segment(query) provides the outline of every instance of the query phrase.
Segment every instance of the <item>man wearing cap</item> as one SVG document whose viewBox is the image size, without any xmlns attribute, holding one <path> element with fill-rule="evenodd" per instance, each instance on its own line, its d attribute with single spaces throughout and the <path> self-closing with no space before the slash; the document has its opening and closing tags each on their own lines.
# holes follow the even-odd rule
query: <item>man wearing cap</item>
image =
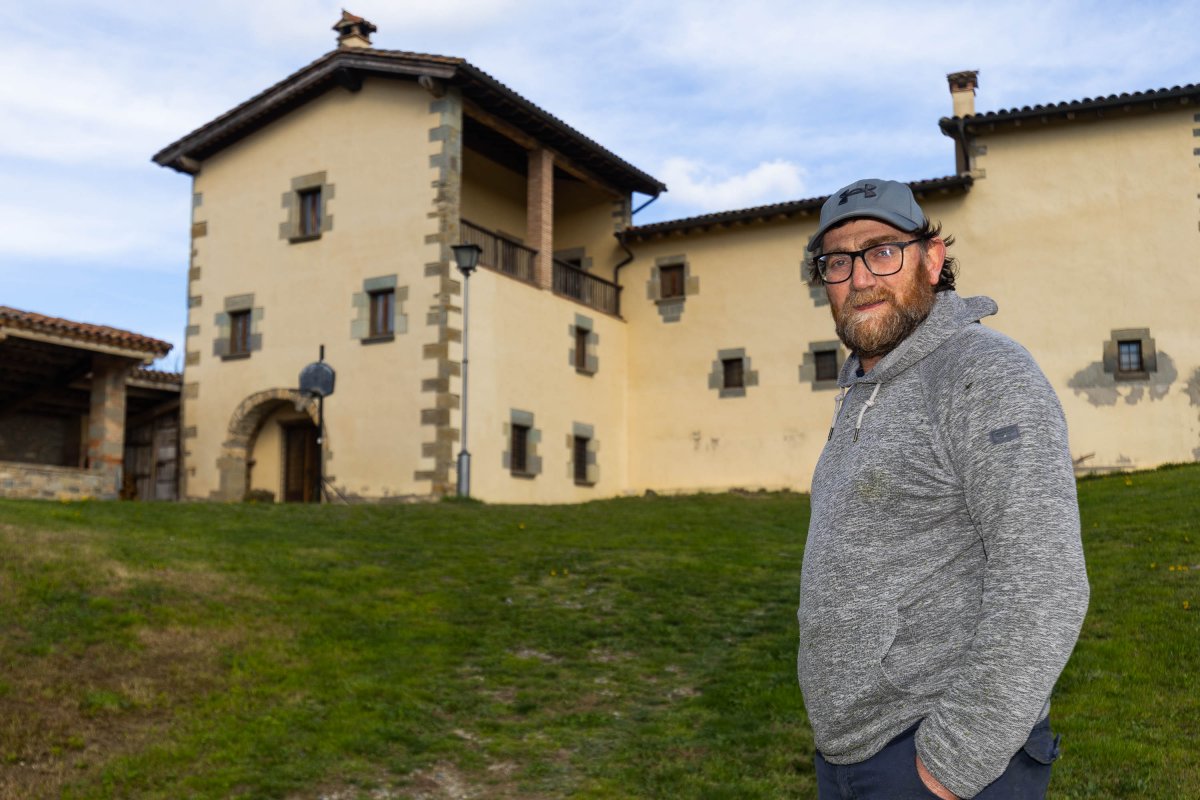
<svg viewBox="0 0 1200 800">
<path fill-rule="evenodd" d="M 827 199 L 808 249 L 813 254 L 811 280 L 824 283 L 839 337 L 852 352 L 837 380 L 842 391 L 812 486 L 812 511 L 801 576 L 798 674 L 814 735 L 819 798 L 1043 798 L 1059 745 L 1049 726 L 1050 693 L 1077 639 L 1089 599 L 1072 465 L 1063 413 L 1053 389 L 1025 349 L 978 321 L 997 312 L 997 304 L 985 297 L 961 298 L 955 291 L 955 260 L 946 253 L 953 240 L 930 223 L 905 184 L 871 178 L 853 183 Z"/>
</svg>

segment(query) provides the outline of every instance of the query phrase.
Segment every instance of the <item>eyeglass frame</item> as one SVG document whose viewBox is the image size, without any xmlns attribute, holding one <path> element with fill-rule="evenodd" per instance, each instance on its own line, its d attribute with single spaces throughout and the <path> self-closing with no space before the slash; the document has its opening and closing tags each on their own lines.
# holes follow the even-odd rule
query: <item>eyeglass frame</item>
<svg viewBox="0 0 1200 800">
<path fill-rule="evenodd" d="M 835 251 L 814 256 L 813 266 L 824 285 L 835 285 L 846 282 L 852 279 L 856 261 L 861 260 L 868 272 L 875 277 L 887 277 L 899 273 L 904 267 L 904 255 L 907 247 L 920 242 L 931 240 L 932 236 L 921 236 L 906 242 L 894 241 L 880 242 L 856 251 Z M 901 253 L 900 266 L 892 272 L 884 273 L 878 273 L 873 270 L 865 257 L 866 252 L 889 245 L 900 247 Z M 850 273 L 844 279 L 833 281 L 827 279 L 821 266 L 820 261 L 834 255 L 850 256 Z"/>
</svg>

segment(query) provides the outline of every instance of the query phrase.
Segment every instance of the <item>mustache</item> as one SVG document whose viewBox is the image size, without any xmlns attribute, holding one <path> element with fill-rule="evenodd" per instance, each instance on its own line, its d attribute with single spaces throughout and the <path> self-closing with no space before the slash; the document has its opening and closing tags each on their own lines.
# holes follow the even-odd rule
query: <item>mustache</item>
<svg viewBox="0 0 1200 800">
<path fill-rule="evenodd" d="M 883 301 L 894 301 L 895 297 L 894 293 L 883 287 L 876 287 L 866 290 L 852 290 L 848 295 L 843 305 L 848 310 L 852 311 L 864 306 Z"/>
</svg>

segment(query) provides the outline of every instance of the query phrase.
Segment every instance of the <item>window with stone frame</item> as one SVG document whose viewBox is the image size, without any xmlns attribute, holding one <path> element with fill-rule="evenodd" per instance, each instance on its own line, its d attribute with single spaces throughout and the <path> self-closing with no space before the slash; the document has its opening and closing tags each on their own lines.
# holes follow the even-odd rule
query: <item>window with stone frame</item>
<svg viewBox="0 0 1200 800">
<path fill-rule="evenodd" d="M 225 296 L 222 310 L 214 315 L 215 336 L 213 340 L 213 355 L 223 360 L 246 359 L 254 352 L 262 349 L 262 338 L 261 325 L 265 309 L 254 304 L 254 293 Z"/>
<path fill-rule="evenodd" d="M 578 486 L 595 486 L 599 479 L 599 466 L 597 462 L 598 442 L 595 437 L 594 427 L 589 424 L 575 421 L 566 437 L 568 464 L 567 475 Z"/>
<path fill-rule="evenodd" d="M 683 264 L 659 266 L 660 288 L 660 299 L 668 299 L 685 297 L 685 270 Z"/>
<path fill-rule="evenodd" d="M 288 217 L 280 224 L 279 237 L 293 244 L 317 240 L 333 229 L 333 216 L 329 211 L 329 203 L 334 197 L 335 186 L 327 181 L 326 172 L 322 171 L 293 178 L 290 183 L 290 189 L 282 194 L 282 205 Z"/>
<path fill-rule="evenodd" d="M 1155 340 L 1151 337 L 1149 328 L 1112 330 L 1110 339 L 1104 343 L 1102 361 L 1103 371 L 1112 375 L 1115 381 L 1146 381 L 1159 370 Z"/>
<path fill-rule="evenodd" d="M 502 455 L 503 468 L 509 471 L 513 477 L 526 478 L 534 478 L 542 472 L 542 459 L 539 450 L 543 432 L 535 426 L 534 416 L 532 412 L 510 408 L 510 419 L 502 425 L 506 448 Z"/>
<path fill-rule="evenodd" d="M 230 332 L 227 356 L 241 356 L 248 355 L 251 351 L 250 345 L 251 329 L 251 310 L 245 310 L 233 311 L 229 313 Z"/>
<path fill-rule="evenodd" d="M 813 356 L 815 372 L 815 381 L 837 381 L 839 370 L 837 349 L 813 350 Z"/>
<path fill-rule="evenodd" d="M 717 390 L 719 398 L 745 397 L 749 387 L 757 386 L 759 382 L 758 371 L 751 368 L 751 361 L 743 347 L 719 350 L 716 358 L 712 363 L 708 378 L 708 388 Z"/>
<path fill-rule="evenodd" d="M 388 288 L 369 292 L 369 327 L 368 336 L 375 337 L 392 336 L 395 332 L 394 326 L 395 310 L 395 289 Z"/>
</svg>

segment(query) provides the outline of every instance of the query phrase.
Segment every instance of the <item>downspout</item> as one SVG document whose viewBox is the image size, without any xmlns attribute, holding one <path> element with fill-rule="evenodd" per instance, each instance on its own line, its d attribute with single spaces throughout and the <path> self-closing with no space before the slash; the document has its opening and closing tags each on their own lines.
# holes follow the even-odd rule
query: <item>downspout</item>
<svg viewBox="0 0 1200 800">
<path fill-rule="evenodd" d="M 956 118 L 957 138 L 957 144 L 960 150 L 961 156 L 961 167 L 959 171 L 960 176 L 972 173 L 972 167 L 969 148 L 967 142 L 965 127 L 967 121 L 962 117 Z"/>
<path fill-rule="evenodd" d="M 624 259 L 614 266 L 613 273 L 613 283 L 620 287 L 619 277 L 619 273 L 622 268 L 632 262 L 634 258 L 634 254 L 627 245 L 624 238 L 624 230 L 614 234 L 620 247 L 625 251 L 626 255 Z M 659 198 L 660 194 L 656 194 L 631 212 L 631 218 Z M 620 316 L 619 298 L 618 303 L 617 315 Z"/>
</svg>

